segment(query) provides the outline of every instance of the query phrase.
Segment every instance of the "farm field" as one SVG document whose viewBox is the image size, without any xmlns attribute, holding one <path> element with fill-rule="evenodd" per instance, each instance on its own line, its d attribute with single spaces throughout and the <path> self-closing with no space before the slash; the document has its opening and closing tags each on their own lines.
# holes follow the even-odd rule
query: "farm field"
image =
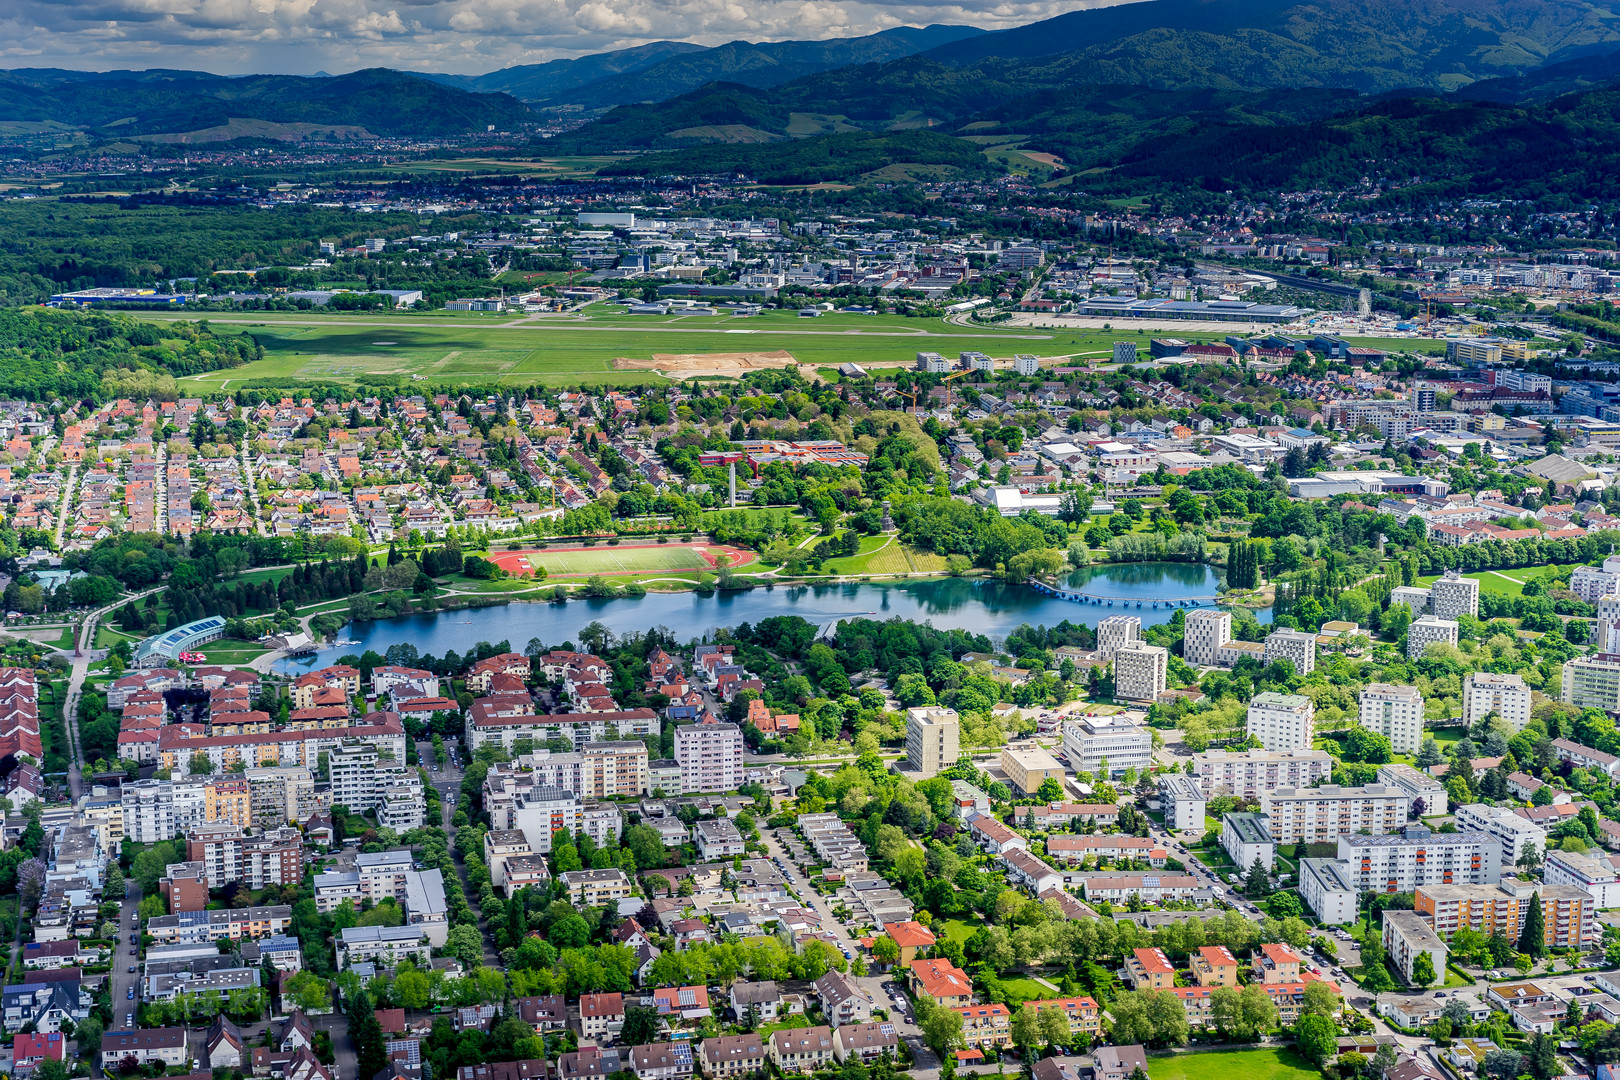
<svg viewBox="0 0 1620 1080">
<path fill-rule="evenodd" d="M 1290 1050 L 1280 1049 L 1186 1053 L 1148 1059 L 1149 1080 L 1308 1080 L 1320 1076 L 1320 1071 L 1309 1066 L 1307 1061 Z"/>
<path fill-rule="evenodd" d="M 723 554 L 729 556 L 729 566 L 741 566 L 754 560 L 753 553 L 722 545 L 654 545 L 641 546 L 610 546 L 532 551 L 509 552 L 491 556 L 492 560 L 512 574 L 530 574 L 534 566 L 543 566 L 549 577 L 648 573 L 662 571 L 713 570 L 716 556 Z"/>
<path fill-rule="evenodd" d="M 528 317 L 514 314 L 390 313 L 242 313 L 207 316 L 215 331 L 250 333 L 266 351 L 266 359 L 244 367 L 188 377 L 182 381 L 202 392 L 239 389 L 261 379 L 357 380 L 367 376 L 419 377 L 429 382 L 596 385 L 659 383 L 665 379 L 656 369 L 677 366 L 653 359 L 711 354 L 788 354 L 777 366 L 793 363 L 831 379 L 838 364 L 856 363 L 866 368 L 911 366 L 918 351 L 934 351 L 949 356 L 971 349 L 1004 359 L 1021 352 L 1061 360 L 1106 359 L 1116 339 L 1138 338 L 1145 349 L 1149 331 L 976 326 L 894 316 L 828 315 L 810 320 L 789 312 L 769 312 L 753 317 L 679 315 L 630 317 L 596 306 L 579 315 Z M 139 315 L 157 322 L 188 318 L 184 312 L 152 312 Z M 1220 333 L 1182 334 L 1189 341 L 1216 341 Z M 679 366 L 690 375 L 692 363 Z"/>
</svg>

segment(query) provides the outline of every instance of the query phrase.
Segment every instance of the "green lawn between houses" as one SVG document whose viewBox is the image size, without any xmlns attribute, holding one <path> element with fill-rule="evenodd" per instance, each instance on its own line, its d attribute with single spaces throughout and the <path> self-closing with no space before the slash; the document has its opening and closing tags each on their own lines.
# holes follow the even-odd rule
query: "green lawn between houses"
<svg viewBox="0 0 1620 1080">
<path fill-rule="evenodd" d="M 1296 1053 L 1285 1049 L 1253 1050 L 1185 1053 L 1167 1057 L 1152 1057 L 1148 1059 L 1149 1080 L 1315 1080 L 1321 1073 Z"/>
</svg>

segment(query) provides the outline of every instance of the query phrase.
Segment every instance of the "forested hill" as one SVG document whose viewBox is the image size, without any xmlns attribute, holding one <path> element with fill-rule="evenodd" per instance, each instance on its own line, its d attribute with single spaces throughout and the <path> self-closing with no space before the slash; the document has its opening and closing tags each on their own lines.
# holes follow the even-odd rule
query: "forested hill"
<svg viewBox="0 0 1620 1080">
<path fill-rule="evenodd" d="M 106 137 L 133 138 L 207 132 L 208 142 L 249 135 L 273 138 L 300 138 L 319 128 L 380 136 L 444 136 L 484 130 L 492 124 L 499 130 L 518 130 L 535 119 L 526 106 L 505 94 L 477 94 L 398 71 L 370 69 L 340 76 L 311 78 L 267 75 L 232 78 L 191 71 L 128 71 L 92 73 L 45 69 L 0 71 L 0 114 L 13 121 L 53 121 Z"/>
<path fill-rule="evenodd" d="M 1566 56 L 1620 48 L 1620 21 L 1596 0 L 1368 0 L 1352 5 L 1313 6 L 1289 0 L 1145 0 L 1139 3 L 1073 13 L 1008 31 L 983 34 L 888 63 L 848 66 L 765 88 L 715 84 L 656 105 L 624 105 L 556 144 L 579 150 L 660 148 L 706 141 L 761 141 L 804 133 L 794 128 L 796 113 L 869 130 L 897 125 L 952 128 L 981 113 L 1039 93 L 1060 93 L 1089 87 L 1128 86 L 1165 90 L 1218 89 L 1239 92 L 1284 88 L 1348 88 L 1369 94 L 1411 88 L 1445 92 L 1478 80 L 1518 76 Z"/>
<path fill-rule="evenodd" d="M 0 396 L 38 401 L 56 398 L 103 400 L 119 397 L 177 397 L 175 377 L 237 367 L 262 357 L 262 348 L 248 335 L 217 337 L 204 323 L 147 323 L 119 314 L 34 308 L 0 309 Z"/>
</svg>

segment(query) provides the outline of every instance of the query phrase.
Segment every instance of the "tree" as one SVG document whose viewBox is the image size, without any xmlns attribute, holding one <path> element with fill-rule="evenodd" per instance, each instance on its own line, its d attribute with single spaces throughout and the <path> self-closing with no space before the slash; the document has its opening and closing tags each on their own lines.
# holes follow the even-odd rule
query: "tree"
<svg viewBox="0 0 1620 1080">
<path fill-rule="evenodd" d="M 1495 1080 L 1514 1080 L 1524 1072 L 1523 1054 L 1510 1049 L 1498 1049 L 1487 1053 L 1482 1063 L 1482 1072 Z"/>
<path fill-rule="evenodd" d="M 1302 1014 L 1320 1015 L 1332 1019 L 1340 1010 L 1340 996 L 1329 984 L 1319 981 L 1306 983 L 1303 994 Z"/>
<path fill-rule="evenodd" d="M 1561 1074 L 1561 1069 L 1557 1061 L 1557 1041 L 1553 1036 L 1538 1033 L 1530 1040 L 1528 1058 L 1528 1070 L 1536 1080 L 1551 1080 Z"/>
<path fill-rule="evenodd" d="M 622 839 L 622 846 L 629 849 L 635 857 L 637 868 L 644 870 L 662 867 L 666 861 L 666 851 L 660 834 L 650 826 L 640 824 L 625 828 Z"/>
<path fill-rule="evenodd" d="M 892 965 L 898 961 L 900 953 L 897 943 L 888 935 L 884 934 L 875 939 L 872 950 L 874 960 L 885 965 Z"/>
<path fill-rule="evenodd" d="M 1218 1032 L 1225 1037 L 1242 1037 L 1243 1026 L 1240 990 L 1232 987 L 1218 986 L 1211 991 L 1210 1000 L 1210 1008 L 1211 1018 Z"/>
<path fill-rule="evenodd" d="M 1369 933 L 1361 951 L 1363 967 L 1362 987 L 1373 994 L 1388 992 L 1393 989 L 1394 983 L 1385 963 L 1385 954 L 1381 939 L 1375 934 Z"/>
<path fill-rule="evenodd" d="M 1431 737 L 1425 737 L 1422 742 L 1417 760 L 1417 766 L 1424 769 L 1442 763 L 1444 759 L 1436 740 Z"/>
<path fill-rule="evenodd" d="M 89 1017 L 78 1023 L 74 1030 L 74 1039 L 81 1056 L 93 1058 L 99 1055 L 103 1032 L 102 1020 L 93 1012 Z"/>
<path fill-rule="evenodd" d="M 660 1026 L 660 1019 L 655 1009 L 641 1006 L 631 1006 L 625 1009 L 625 1020 L 620 1036 L 621 1045 L 634 1046 L 649 1044 L 655 1040 Z"/>
<path fill-rule="evenodd" d="M 1337 1029 L 1333 1022 L 1319 1015 L 1304 1015 L 1295 1024 L 1294 1035 L 1301 1054 L 1314 1062 L 1320 1067 L 1326 1060 L 1337 1052 Z"/>
<path fill-rule="evenodd" d="M 446 950 L 469 969 L 481 965 L 483 957 L 483 942 L 482 937 L 476 925 L 458 925 L 450 929 L 447 935 Z"/>
<path fill-rule="evenodd" d="M 1436 981 L 1436 973 L 1432 957 L 1427 951 L 1419 952 L 1412 962 L 1412 985 L 1419 987 L 1428 987 Z"/>
<path fill-rule="evenodd" d="M 1240 1013 L 1243 1030 L 1251 1036 L 1257 1036 L 1276 1027 L 1279 1019 L 1279 1011 L 1272 999 L 1260 985 L 1251 984 L 1242 988 L 1239 997 Z M 1306 986 L 1318 985 L 1313 983 Z"/>
<path fill-rule="evenodd" d="M 1067 1015 L 1058 1007 L 1049 1007 L 1038 1012 L 1039 1029 L 1042 1041 L 1049 1047 L 1069 1043 L 1072 1031 Z"/>
<path fill-rule="evenodd" d="M 331 1009 L 332 1001 L 329 983 L 308 970 L 303 970 L 294 975 L 284 985 L 284 997 L 290 996 L 297 1007 L 307 1013 L 314 1012 L 325 1012 Z"/>
<path fill-rule="evenodd" d="M 1526 840 L 1521 849 L 1517 862 L 1519 868 L 1528 872 L 1533 872 L 1541 865 L 1542 859 L 1540 851 L 1533 840 Z"/>
<path fill-rule="evenodd" d="M 962 1033 L 963 1021 L 961 1014 L 950 1009 L 935 1008 L 925 1020 L 919 1018 L 925 1044 L 943 1061 L 960 1045 Z"/>
<path fill-rule="evenodd" d="M 126 880 L 119 865 L 115 862 L 110 862 L 105 878 L 103 889 L 103 897 L 108 901 L 121 902 L 125 897 L 127 889 Z"/>
<path fill-rule="evenodd" d="M 1546 954 L 1544 915 L 1539 891 L 1532 895 L 1523 923 L 1523 927 L 1518 942 L 1518 951 L 1538 959 Z"/>
<path fill-rule="evenodd" d="M 192 755 L 188 767 L 189 773 L 193 775 L 204 775 L 212 773 L 214 767 L 212 761 L 206 753 L 199 751 Z"/>
<path fill-rule="evenodd" d="M 1270 891 L 1269 875 L 1259 855 L 1257 855 L 1254 863 L 1245 877 L 1244 890 L 1246 894 L 1252 897 L 1266 896 Z"/>
<path fill-rule="evenodd" d="M 1010 1036 L 1013 1043 L 1026 1058 L 1030 1050 L 1040 1042 L 1040 1023 L 1035 1010 L 1026 1004 L 1019 1007 L 1011 1017 L 1010 1026 Z"/>
<path fill-rule="evenodd" d="M 1145 996 L 1149 991 L 1138 990 L 1123 994 L 1116 998 L 1110 1009 L 1113 1019 L 1111 1038 L 1116 1045 L 1147 1044 L 1153 1041 L 1154 1031 Z"/>
</svg>

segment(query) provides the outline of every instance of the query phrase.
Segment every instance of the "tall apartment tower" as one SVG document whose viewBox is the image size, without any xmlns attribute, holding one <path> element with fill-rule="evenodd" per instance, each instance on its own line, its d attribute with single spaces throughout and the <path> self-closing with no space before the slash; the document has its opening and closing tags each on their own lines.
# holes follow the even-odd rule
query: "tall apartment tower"
<svg viewBox="0 0 1620 1080">
<path fill-rule="evenodd" d="M 676 728 L 674 739 L 675 759 L 681 767 L 683 793 L 735 791 L 744 781 L 743 758 L 743 736 L 738 725 L 719 722 L 711 716 L 698 723 L 681 725 Z"/>
<path fill-rule="evenodd" d="M 914 707 L 907 710 L 907 762 L 909 769 L 925 778 L 933 777 L 955 764 L 960 754 L 960 725 L 958 715 L 953 709 L 934 707 Z"/>
<path fill-rule="evenodd" d="M 1140 641 L 1141 635 L 1141 621 L 1139 617 L 1119 615 L 1103 619 L 1097 626 L 1097 649 L 1098 659 L 1105 663 L 1113 660 L 1116 652 L 1122 647 L 1130 643 Z"/>
<path fill-rule="evenodd" d="M 1200 609 L 1188 613 L 1185 622 L 1183 648 L 1184 660 L 1189 664 L 1197 666 L 1211 666 L 1215 664 L 1218 650 L 1231 640 L 1232 616 L 1230 612 L 1216 609 Z"/>
<path fill-rule="evenodd" d="M 1437 618 L 1455 620 L 1464 614 L 1477 617 L 1479 609 L 1480 584 L 1478 580 L 1464 577 L 1456 570 L 1448 570 L 1430 586 L 1430 612 Z"/>
<path fill-rule="evenodd" d="M 1591 643 L 1598 654 L 1614 654 L 1620 647 L 1620 593 L 1611 592 L 1599 597 L 1596 602 L 1596 623 Z"/>
<path fill-rule="evenodd" d="M 1531 718 L 1531 691 L 1525 684 L 1521 675 L 1474 672 L 1463 679 L 1463 719 L 1470 728 L 1494 710 L 1516 731 L 1522 731 Z"/>
<path fill-rule="evenodd" d="M 1249 703 L 1246 720 L 1247 733 L 1258 738 L 1266 750 L 1312 749 L 1314 730 L 1314 703 L 1303 695 L 1263 692 L 1254 696 Z"/>
<path fill-rule="evenodd" d="M 1139 641 L 1133 641 L 1117 649 L 1114 655 L 1116 697 L 1134 701 L 1153 702 L 1167 689 L 1168 650 L 1162 647 L 1148 645 Z"/>
<path fill-rule="evenodd" d="M 1280 659 L 1288 659 L 1293 662 L 1296 673 L 1301 676 L 1308 675 L 1315 667 L 1315 635 L 1294 629 L 1284 628 L 1269 634 L 1265 642 L 1263 662 L 1268 665 Z"/>
<path fill-rule="evenodd" d="M 1455 620 L 1441 618 L 1431 615 L 1424 615 L 1410 624 L 1408 631 L 1407 654 L 1409 658 L 1422 657 L 1429 644 L 1440 643 L 1456 646 L 1459 640 L 1459 625 Z"/>
<path fill-rule="evenodd" d="M 1408 685 L 1374 683 L 1368 685 L 1362 693 L 1360 704 L 1360 722 L 1365 729 L 1388 737 L 1395 753 L 1416 755 L 1420 749 L 1424 719 L 1424 704 L 1422 696 L 1416 688 Z"/>
</svg>

